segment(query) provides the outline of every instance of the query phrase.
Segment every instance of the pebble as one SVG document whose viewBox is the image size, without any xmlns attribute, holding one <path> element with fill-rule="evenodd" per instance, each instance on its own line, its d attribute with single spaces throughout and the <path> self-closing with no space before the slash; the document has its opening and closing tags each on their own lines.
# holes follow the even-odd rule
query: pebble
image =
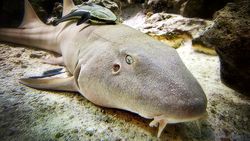
<svg viewBox="0 0 250 141">
<path fill-rule="evenodd" d="M 3 62 L 0 66 L 6 66 L 5 62 L 4 64 Z"/>
<path fill-rule="evenodd" d="M 26 88 L 25 87 L 21 87 L 20 90 L 21 92 L 22 90 L 22 92 L 26 90 Z"/>
<path fill-rule="evenodd" d="M 220 138 L 220 141 L 232 141 L 228 138 Z"/>
<path fill-rule="evenodd" d="M 13 56 L 18 58 L 22 56 L 20 55 L 22 54 L 18 53 Z"/>
<path fill-rule="evenodd" d="M 247 122 L 248 120 L 247 116 L 246 118 L 245 116 L 243 119 L 244 122 Z"/>
<path fill-rule="evenodd" d="M 55 138 L 59 138 L 63 136 L 64 134 L 60 132 L 58 132 L 55 136 Z"/>
<path fill-rule="evenodd" d="M 117 138 L 116 136 L 115 141 L 122 141 L 122 138 L 118 137 Z"/>
<path fill-rule="evenodd" d="M 3 76 L 2 75 L 1 79 L 5 79 L 7 77 Z"/>
<path fill-rule="evenodd" d="M 13 128 L 9 128 L 9 132 L 8 135 L 11 136 L 17 132 L 18 130 L 16 128 L 12 127 Z"/>
<path fill-rule="evenodd" d="M 211 109 L 211 113 L 216 114 L 216 111 L 213 109 Z"/>
<path fill-rule="evenodd" d="M 88 127 L 90 128 L 86 128 L 86 134 L 90 136 L 92 136 L 94 134 L 95 130 L 94 128 Z"/>
<path fill-rule="evenodd" d="M 102 119 L 102 120 L 107 123 L 111 123 L 112 121 L 112 119 L 110 117 L 106 116 Z"/>
<path fill-rule="evenodd" d="M 2 54 L 6 53 L 6 51 L 1 51 L 1 55 Z"/>
<path fill-rule="evenodd" d="M 22 63 L 21 68 L 27 68 L 28 66 L 23 64 Z"/>
<path fill-rule="evenodd" d="M 78 133 L 79 132 L 78 129 L 74 129 L 73 128 L 72 133 Z"/>
<path fill-rule="evenodd" d="M 17 89 L 12 89 L 11 92 L 13 92 L 13 93 L 18 91 L 15 90 Z"/>
<path fill-rule="evenodd" d="M 241 118 L 237 115 L 235 116 L 238 121 L 239 119 Z"/>
<path fill-rule="evenodd" d="M 74 117 L 74 115 L 72 115 L 68 118 L 71 119 L 75 118 Z"/>
<path fill-rule="evenodd" d="M 44 55 L 43 54 L 39 53 L 32 53 L 31 55 L 30 53 L 30 58 L 40 58 Z"/>
<path fill-rule="evenodd" d="M 13 60 L 13 63 L 17 64 L 17 65 L 22 63 L 22 61 L 20 60 Z"/>
</svg>

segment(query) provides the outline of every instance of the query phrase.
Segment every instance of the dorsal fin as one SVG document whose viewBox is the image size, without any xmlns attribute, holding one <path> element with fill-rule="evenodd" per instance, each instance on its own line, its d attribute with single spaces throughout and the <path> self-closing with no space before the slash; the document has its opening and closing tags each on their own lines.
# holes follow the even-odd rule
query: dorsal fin
<svg viewBox="0 0 250 141">
<path fill-rule="evenodd" d="M 24 1 L 25 5 L 24 3 L 25 9 L 24 7 L 25 11 L 24 16 L 22 22 L 19 27 L 20 28 L 31 28 L 33 27 L 45 25 L 39 18 L 32 7 L 32 6 L 28 0 L 26 0 Z"/>
<path fill-rule="evenodd" d="M 71 0 L 64 0 L 63 3 L 63 16 L 67 15 L 69 12 L 70 14 L 70 12 L 74 7 L 75 6 L 73 1 Z"/>
</svg>

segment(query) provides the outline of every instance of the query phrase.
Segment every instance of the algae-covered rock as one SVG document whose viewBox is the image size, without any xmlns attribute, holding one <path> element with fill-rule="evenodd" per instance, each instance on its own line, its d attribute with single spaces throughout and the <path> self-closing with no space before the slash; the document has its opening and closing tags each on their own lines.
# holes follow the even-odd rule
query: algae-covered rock
<svg viewBox="0 0 250 141">
<path fill-rule="evenodd" d="M 239 0 L 129 0 L 135 3 L 144 3 L 146 9 L 155 13 L 158 12 L 164 12 L 169 13 L 180 14 L 186 17 L 191 17 L 189 18 L 195 17 L 202 18 L 211 19 L 214 13 L 225 6 L 228 2 L 237 1 Z"/>
<path fill-rule="evenodd" d="M 210 47 L 215 48 L 220 58 L 221 68 L 221 78 L 224 83 L 228 86 L 242 93 L 249 95 L 250 93 L 250 54 L 250 9 L 250 1 L 244 1 L 237 3 L 230 3 L 224 8 L 216 13 L 214 19 L 214 25 L 201 36 L 193 41 L 195 43 L 201 43 L 205 45 Z"/>
<path fill-rule="evenodd" d="M 186 18 L 180 15 L 165 13 L 163 12 L 154 14 L 149 12 L 147 14 L 143 14 L 140 10 L 134 17 L 127 18 L 123 23 L 139 30 L 144 33 L 145 33 L 162 42 L 174 48 L 178 48 L 182 46 L 187 41 L 197 37 L 201 35 L 200 34 L 206 30 L 208 26 L 212 25 L 213 22 L 211 21 L 200 19 L 190 18 Z"/>
<path fill-rule="evenodd" d="M 114 15 L 120 15 L 121 13 L 121 7 L 124 7 L 122 6 L 129 4 L 125 2 L 127 1 L 120 2 L 122 1 L 116 0 L 90 0 L 87 2 L 85 3 L 94 3 L 98 5 L 100 5 L 109 9 L 113 12 L 116 14 Z"/>
<path fill-rule="evenodd" d="M 188 0 L 187 2 L 182 5 L 182 9 L 181 13 L 183 16 L 190 17 L 208 18 L 212 18 L 213 14 L 217 11 L 224 7 L 228 2 L 232 2 L 234 0 Z"/>
<path fill-rule="evenodd" d="M 160 12 L 164 11 L 165 12 L 179 14 L 180 12 L 180 11 L 182 4 L 186 2 L 188 0 L 148 0 L 147 4 L 148 6 L 148 8 L 150 8 L 155 12 Z"/>
</svg>

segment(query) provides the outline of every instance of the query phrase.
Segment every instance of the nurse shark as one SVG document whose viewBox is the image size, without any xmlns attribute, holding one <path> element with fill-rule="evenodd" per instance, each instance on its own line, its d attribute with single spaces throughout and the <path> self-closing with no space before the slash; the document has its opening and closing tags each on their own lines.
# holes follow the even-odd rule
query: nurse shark
<svg viewBox="0 0 250 141">
<path fill-rule="evenodd" d="M 141 32 L 122 24 L 104 25 L 98 25 L 83 23 L 77 26 L 75 21 L 67 21 L 54 26 L 45 24 L 39 19 L 28 0 L 25 0 L 25 13 L 22 22 L 18 28 L 0 28 L 0 41 L 15 43 L 51 51 L 61 54 L 61 57 L 53 59 L 47 62 L 54 64 L 63 64 L 69 73 L 68 77 L 39 77 L 21 78 L 20 83 L 36 89 L 67 91 L 73 91 L 78 92 L 90 101 L 97 105 L 105 107 L 121 109 L 129 111 L 148 119 L 153 119 L 149 126 L 159 126 L 157 137 L 159 137 L 167 124 L 172 123 L 186 122 L 199 119 L 206 114 L 207 99 L 201 87 L 197 81 L 185 66 L 175 49 L 172 48 L 156 40 Z M 63 7 L 63 16 L 69 14 L 75 6 L 72 0 L 64 0 Z"/>
</svg>

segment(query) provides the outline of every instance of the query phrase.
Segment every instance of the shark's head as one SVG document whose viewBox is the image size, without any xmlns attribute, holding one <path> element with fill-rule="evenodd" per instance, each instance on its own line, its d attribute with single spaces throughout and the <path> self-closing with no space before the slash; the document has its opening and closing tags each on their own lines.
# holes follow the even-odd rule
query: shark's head
<svg viewBox="0 0 250 141">
<path fill-rule="evenodd" d="M 80 89 L 85 96 L 93 102 L 99 105 L 127 110 L 138 114 L 146 118 L 154 118 L 154 120 L 151 124 L 151 126 L 156 126 L 159 122 L 159 134 L 167 123 L 174 123 L 188 121 L 197 119 L 203 116 L 206 112 L 207 99 L 201 87 L 197 81 L 187 69 L 181 60 L 177 52 L 173 49 L 160 42 L 146 38 L 149 40 L 142 42 L 134 42 L 123 44 L 114 44 L 106 41 L 106 43 L 102 41 L 102 46 L 98 50 L 94 49 L 89 49 L 88 53 L 92 55 L 91 50 L 95 51 L 95 56 L 89 55 L 87 63 L 83 61 L 78 79 L 78 82 Z"/>
</svg>

